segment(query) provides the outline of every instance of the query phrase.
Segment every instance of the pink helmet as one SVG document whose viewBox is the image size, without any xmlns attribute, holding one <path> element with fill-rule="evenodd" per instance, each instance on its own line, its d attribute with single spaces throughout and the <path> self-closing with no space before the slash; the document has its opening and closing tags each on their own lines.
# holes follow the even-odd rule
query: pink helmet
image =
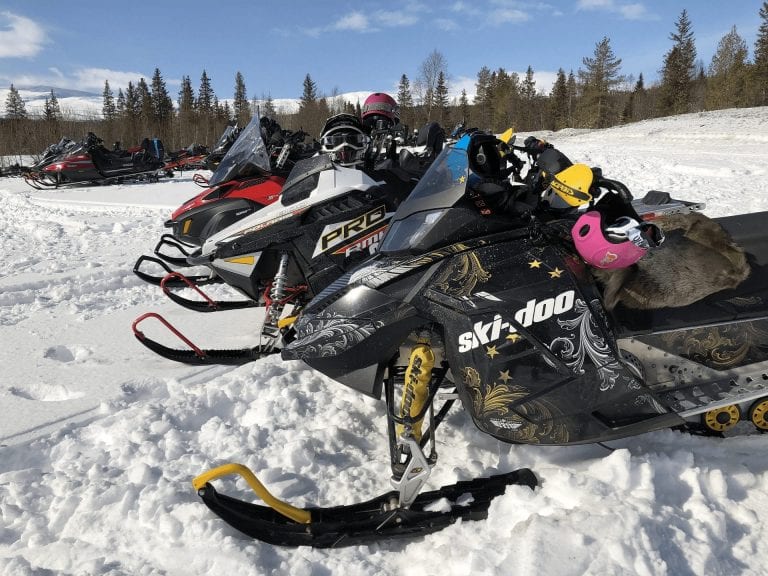
<svg viewBox="0 0 768 576">
<path fill-rule="evenodd" d="M 368 130 L 378 128 L 388 128 L 399 123 L 399 107 L 396 101 L 386 93 L 377 92 L 368 96 L 365 101 L 362 108 L 362 119 L 363 123 Z"/>
<path fill-rule="evenodd" d="M 643 237 L 643 225 L 631 218 L 625 216 L 620 218 L 609 227 L 603 228 L 601 212 L 590 210 L 579 217 L 571 231 L 576 249 L 583 259 L 589 264 L 597 268 L 608 269 L 624 268 L 630 266 L 640 260 L 646 253 L 651 244 Z"/>
</svg>

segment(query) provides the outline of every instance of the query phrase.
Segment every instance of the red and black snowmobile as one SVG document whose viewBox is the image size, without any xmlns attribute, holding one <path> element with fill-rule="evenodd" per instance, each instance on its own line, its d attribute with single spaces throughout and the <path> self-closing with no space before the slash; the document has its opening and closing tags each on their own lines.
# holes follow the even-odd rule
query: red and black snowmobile
<svg viewBox="0 0 768 576">
<path fill-rule="evenodd" d="M 60 153 L 48 161 L 43 167 L 28 174 L 26 178 L 27 183 L 36 188 L 41 189 L 70 185 L 95 184 L 111 184 L 125 181 L 157 178 L 164 168 L 162 143 L 157 139 L 145 138 L 141 145 L 127 150 L 118 148 L 110 150 L 103 146 L 103 141 L 90 131 L 78 145 L 65 145 Z"/>
<path fill-rule="evenodd" d="M 307 154 L 301 146 L 306 134 L 300 131 L 294 133 L 280 131 L 280 137 L 271 148 L 265 143 L 263 127 L 264 121 L 256 115 L 238 135 L 209 180 L 197 174 L 195 181 L 206 189 L 175 210 L 165 224 L 172 232 L 162 235 L 154 250 L 155 256 L 142 255 L 135 263 L 134 272 L 145 281 L 159 285 L 164 276 L 174 271 L 171 267 L 182 268 L 189 266 L 188 258 L 198 253 L 204 241 L 214 234 L 277 200 L 285 181 L 286 167 L 293 164 L 297 158 Z M 160 276 L 147 271 L 147 266 L 162 271 Z M 198 283 L 206 283 L 202 277 L 192 277 Z M 179 285 L 182 280 L 176 279 L 169 283 Z"/>
<path fill-rule="evenodd" d="M 165 170 L 172 175 L 173 171 L 177 171 L 182 172 L 186 170 L 201 170 L 206 169 L 205 161 L 209 154 L 207 147 L 193 142 L 190 146 L 168 154 L 165 160 Z"/>
</svg>

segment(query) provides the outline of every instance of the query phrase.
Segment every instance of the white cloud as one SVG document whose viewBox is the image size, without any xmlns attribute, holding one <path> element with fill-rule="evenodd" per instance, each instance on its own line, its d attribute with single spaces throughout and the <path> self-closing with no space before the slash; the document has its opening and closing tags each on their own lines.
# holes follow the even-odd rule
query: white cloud
<svg viewBox="0 0 768 576">
<path fill-rule="evenodd" d="M 0 15 L 0 58 L 9 58 L 32 57 L 40 52 L 46 40 L 46 36 L 42 27 L 30 19 L 4 10 Z"/>
<path fill-rule="evenodd" d="M 600 10 L 620 15 L 623 18 L 629 20 L 647 20 L 658 19 L 658 17 L 648 11 L 644 4 L 640 3 L 626 3 L 615 0 L 580 0 L 577 4 L 577 10 Z"/>
<path fill-rule="evenodd" d="M 363 14 L 359 12 L 353 12 L 344 16 L 333 25 L 333 29 L 340 30 L 348 30 L 360 32 L 368 31 L 369 27 L 369 23 L 367 17 Z"/>
<path fill-rule="evenodd" d="M 418 17 L 416 14 L 407 12 L 382 11 L 378 11 L 373 14 L 376 22 L 386 27 L 400 27 L 411 26 L 418 22 Z"/>
<path fill-rule="evenodd" d="M 150 84 L 152 76 L 138 72 L 118 71 L 102 68 L 85 68 L 77 69 L 67 74 L 63 73 L 57 68 L 49 68 L 49 74 L 36 74 L 18 75 L 8 79 L 18 86 L 49 86 L 86 91 L 100 94 L 103 90 L 105 81 L 109 81 L 110 88 L 116 93 L 119 88 L 125 90 L 129 81 L 136 85 L 142 76 Z M 176 80 L 170 80 L 165 78 L 166 86 L 181 84 Z"/>
</svg>

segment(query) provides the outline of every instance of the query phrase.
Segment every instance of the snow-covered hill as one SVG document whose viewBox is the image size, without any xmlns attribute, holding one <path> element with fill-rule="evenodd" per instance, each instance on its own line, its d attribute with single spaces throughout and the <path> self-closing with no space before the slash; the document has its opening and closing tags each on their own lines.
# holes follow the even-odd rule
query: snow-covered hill
<svg viewBox="0 0 768 576">
<path fill-rule="evenodd" d="M 768 440 L 743 426 L 742 435 L 717 440 L 663 431 L 598 446 L 562 447 L 510 446 L 480 433 L 459 406 L 453 409 L 439 435 L 439 460 L 429 487 L 529 466 L 542 481 L 535 491 L 514 487 L 493 502 L 488 520 L 458 524 L 421 540 L 333 550 L 282 549 L 249 540 L 216 518 L 198 499 L 189 481 L 202 471 L 230 461 L 246 463 L 280 497 L 298 505 L 331 505 L 367 499 L 388 489 L 389 466 L 382 405 L 321 376 L 299 363 L 270 358 L 237 368 L 197 368 L 172 363 L 152 354 L 132 337 L 131 322 L 144 311 L 161 312 L 202 345 L 239 347 L 252 341 L 259 315 L 240 312 L 201 315 L 178 307 L 132 273 L 135 258 L 152 249 L 171 210 L 199 191 L 189 175 L 156 183 L 37 192 L 18 179 L 0 178 L 0 567 L 2 575 L 137 575 L 258 574 L 495 575 L 499 574 L 576 575 L 762 575 L 768 562 L 768 530 L 762 521 L 768 511 Z M 638 196 L 653 188 L 705 203 L 710 217 L 768 209 L 768 107 L 683 115 L 597 131 L 566 131 L 542 134 L 573 159 L 602 167 L 607 176 L 624 181 Z M 243 481 L 218 481 L 222 491 L 244 499 L 255 498 Z"/>
<path fill-rule="evenodd" d="M 50 98 L 51 90 L 53 90 L 62 112 L 66 117 L 79 118 L 100 118 L 102 113 L 103 101 L 102 95 L 82 91 L 43 86 L 17 87 L 19 94 L 24 101 L 26 111 L 31 115 L 43 115 L 46 99 Z M 372 92 L 358 91 L 329 96 L 329 100 L 336 100 L 354 105 L 362 105 L 365 99 Z M 288 98 L 274 98 L 272 104 L 277 112 L 283 114 L 290 114 L 298 111 L 300 100 Z M 5 103 L 10 88 L 0 88 L 0 103 Z M 264 101 L 254 96 L 252 102 L 258 105 L 263 105 Z M 219 101 L 223 104 L 227 102 L 232 105 L 233 99 L 224 98 Z M 174 106 L 176 101 L 174 97 Z"/>
</svg>

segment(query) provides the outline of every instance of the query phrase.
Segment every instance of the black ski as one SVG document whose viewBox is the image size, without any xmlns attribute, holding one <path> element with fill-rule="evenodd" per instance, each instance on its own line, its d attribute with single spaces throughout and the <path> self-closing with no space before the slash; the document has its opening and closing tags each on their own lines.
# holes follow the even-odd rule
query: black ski
<svg viewBox="0 0 768 576">
<path fill-rule="evenodd" d="M 392 491 L 363 503 L 324 508 L 308 508 L 311 518 L 310 523 L 302 524 L 289 519 L 270 507 L 246 502 L 218 493 L 210 483 L 206 483 L 198 492 L 204 503 L 216 514 L 233 527 L 251 537 L 274 545 L 328 548 L 355 545 L 397 538 L 416 537 L 436 532 L 460 520 L 485 520 L 492 499 L 503 494 L 509 485 L 523 485 L 533 489 L 539 484 L 531 469 L 523 468 L 509 473 L 459 482 L 418 496 L 410 508 L 388 508 L 398 499 L 398 492 Z M 442 511 L 446 502 L 451 508 Z M 442 501 L 432 509 L 431 505 Z"/>
</svg>

